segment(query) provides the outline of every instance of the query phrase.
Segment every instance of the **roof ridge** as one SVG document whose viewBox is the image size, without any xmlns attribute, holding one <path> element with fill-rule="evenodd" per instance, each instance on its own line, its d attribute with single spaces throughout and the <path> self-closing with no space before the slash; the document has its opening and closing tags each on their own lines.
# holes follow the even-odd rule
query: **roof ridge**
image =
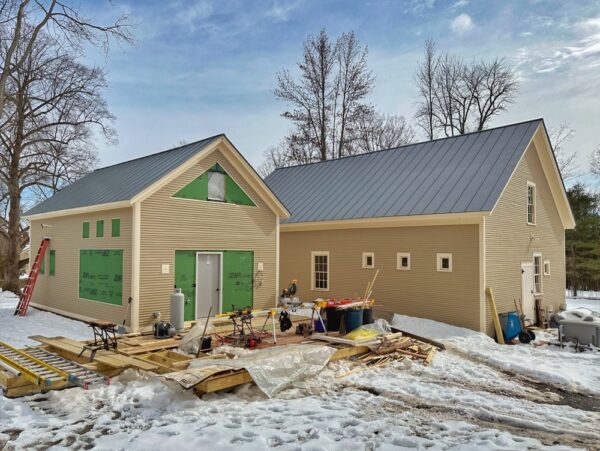
<svg viewBox="0 0 600 451">
<path fill-rule="evenodd" d="M 221 136 L 226 136 L 225 133 L 221 133 L 202 139 L 175 147 L 156 152 L 146 155 L 117 163 L 110 165 L 101 167 L 94 170 L 93 172 L 101 171 L 102 170 L 124 164 L 148 158 L 176 150 L 206 141 L 214 139 Z"/>
<path fill-rule="evenodd" d="M 271 174 L 275 173 L 276 171 L 319 164 L 340 161 L 355 157 L 360 157 L 370 155 L 376 153 L 406 148 L 413 146 L 445 140 L 453 139 L 470 135 L 491 131 L 538 121 L 541 121 L 545 125 L 543 117 L 527 120 L 490 128 L 482 130 L 470 132 L 458 135 L 446 137 L 442 137 L 425 141 L 421 141 L 400 146 L 374 150 L 372 151 L 359 154 L 349 155 L 339 158 L 311 162 L 275 168 Z"/>
</svg>

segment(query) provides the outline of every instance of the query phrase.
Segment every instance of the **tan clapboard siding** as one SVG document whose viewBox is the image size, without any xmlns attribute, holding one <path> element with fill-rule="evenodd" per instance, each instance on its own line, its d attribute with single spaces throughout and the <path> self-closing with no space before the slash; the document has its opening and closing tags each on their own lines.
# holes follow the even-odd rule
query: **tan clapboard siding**
<svg viewBox="0 0 600 451">
<path fill-rule="evenodd" d="M 154 320 L 152 313 L 160 310 L 163 319 L 169 319 L 170 299 L 174 284 L 174 268 L 175 250 L 254 250 L 255 285 L 254 294 L 254 307 L 275 306 L 276 249 L 277 217 L 232 166 L 221 151 L 217 150 L 142 202 L 141 208 L 140 263 L 140 327 L 151 325 Z M 242 206 L 222 203 L 173 198 L 173 194 L 218 162 L 236 182 L 252 199 L 257 207 Z M 161 264 L 170 264 L 170 274 L 161 274 Z M 263 275 L 257 273 L 257 266 L 260 261 L 264 264 Z M 223 298 L 223 307 L 227 306 L 227 300 Z"/>
<path fill-rule="evenodd" d="M 500 198 L 492 214 L 486 221 L 486 285 L 493 288 L 498 312 L 514 311 L 514 299 L 521 299 L 521 262 L 533 262 L 533 252 L 542 252 L 542 260 L 550 260 L 551 272 L 550 276 L 544 276 L 542 267 L 543 305 L 552 304 L 556 309 L 564 301 L 565 279 L 565 252 L 564 229 L 542 168 L 535 145 L 531 143 Z M 535 182 L 536 190 L 537 225 L 533 226 L 527 224 L 527 180 Z M 492 319 L 487 305 L 487 333 L 493 334 Z M 540 239 L 530 240 L 531 234 Z"/>
<path fill-rule="evenodd" d="M 46 267 L 45 274 L 40 274 L 33 295 L 31 302 L 63 312 L 91 318 L 110 320 L 121 324 L 125 316 L 128 299 L 131 295 L 131 238 L 132 208 L 109 210 L 92 213 L 31 221 L 31 258 L 34 259 L 43 236 L 51 237 L 49 249 L 56 249 L 56 276 L 49 276 L 49 250 L 46 254 Z M 79 299 L 79 249 L 123 249 L 123 294 L 122 307 L 100 302 Z M 111 237 L 111 222 L 113 218 L 120 218 L 120 237 L 115 238 Z M 96 238 L 96 220 L 104 219 L 104 238 Z M 82 224 L 85 220 L 90 222 L 90 238 L 82 239 Z M 53 226 L 42 229 L 41 224 Z M 129 314 L 127 322 L 129 325 Z"/>
<path fill-rule="evenodd" d="M 292 279 L 298 279 L 299 295 L 302 299 L 355 297 L 363 296 L 368 282 L 373 278 L 376 269 L 362 269 L 362 252 L 375 252 L 375 268 L 380 270 L 373 293 L 378 309 L 378 314 L 397 313 L 429 318 L 479 330 L 479 249 L 478 225 L 454 225 L 449 226 L 400 227 L 294 232 L 283 232 L 280 237 L 280 287 L 287 287 Z M 330 292 L 311 291 L 311 251 L 330 251 Z M 453 273 L 443 273 L 436 270 L 436 253 L 453 253 Z M 396 270 L 396 252 L 411 252 L 411 271 Z"/>
</svg>

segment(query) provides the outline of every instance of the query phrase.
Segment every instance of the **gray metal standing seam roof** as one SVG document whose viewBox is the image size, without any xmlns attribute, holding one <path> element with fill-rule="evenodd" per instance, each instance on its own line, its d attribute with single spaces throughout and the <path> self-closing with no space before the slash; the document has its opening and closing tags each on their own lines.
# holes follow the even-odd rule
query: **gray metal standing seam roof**
<svg viewBox="0 0 600 451">
<path fill-rule="evenodd" d="M 288 223 L 436 214 L 491 211 L 538 127 L 544 121 L 538 119 L 472 133 L 327 161 L 277 169 L 266 178 L 265 182 L 291 213 L 291 217 L 281 222 Z"/>
<path fill-rule="evenodd" d="M 37 205 L 25 213 L 25 216 L 33 215 L 55 211 L 122 201 L 130 199 L 204 149 L 212 142 L 224 135 L 220 134 L 209 138 L 179 147 L 96 170 L 57 192 L 53 196 Z"/>
</svg>

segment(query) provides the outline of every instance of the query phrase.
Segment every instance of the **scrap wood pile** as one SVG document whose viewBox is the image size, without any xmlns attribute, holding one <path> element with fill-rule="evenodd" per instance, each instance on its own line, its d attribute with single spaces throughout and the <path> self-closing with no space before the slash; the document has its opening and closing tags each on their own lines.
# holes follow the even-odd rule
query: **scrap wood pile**
<svg viewBox="0 0 600 451">
<path fill-rule="evenodd" d="M 350 359 L 354 364 L 354 368 L 348 372 L 338 376 L 338 378 L 344 377 L 348 375 L 369 368 L 376 368 L 384 366 L 394 362 L 407 359 L 419 362 L 426 366 L 432 362 L 438 349 L 434 344 L 425 343 L 415 338 L 404 336 L 401 332 L 396 333 L 381 337 L 378 344 L 370 347 L 370 351 Z"/>
</svg>

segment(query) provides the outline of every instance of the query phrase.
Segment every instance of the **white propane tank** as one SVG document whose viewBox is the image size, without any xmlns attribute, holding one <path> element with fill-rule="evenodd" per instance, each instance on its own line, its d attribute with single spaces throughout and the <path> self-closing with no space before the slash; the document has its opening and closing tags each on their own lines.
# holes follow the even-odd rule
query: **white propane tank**
<svg viewBox="0 0 600 451">
<path fill-rule="evenodd" d="M 184 329 L 184 313 L 185 297 L 180 288 L 176 288 L 171 297 L 171 308 L 170 313 L 172 326 L 179 332 Z"/>
</svg>

